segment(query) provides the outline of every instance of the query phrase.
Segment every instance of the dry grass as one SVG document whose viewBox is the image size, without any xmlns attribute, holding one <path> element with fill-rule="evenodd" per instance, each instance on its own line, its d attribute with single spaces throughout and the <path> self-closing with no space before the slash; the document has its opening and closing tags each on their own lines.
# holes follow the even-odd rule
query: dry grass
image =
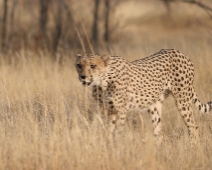
<svg viewBox="0 0 212 170">
<path fill-rule="evenodd" d="M 92 170 L 96 169 L 114 170 L 123 169 L 130 170 L 151 169 L 166 170 L 171 169 L 175 170 L 184 169 L 212 169 L 212 119 L 211 115 L 202 115 L 195 111 L 195 117 L 200 129 L 200 142 L 196 147 L 192 147 L 187 135 L 187 130 L 182 120 L 175 107 L 171 97 L 164 103 L 162 120 L 163 122 L 163 130 L 166 136 L 162 145 L 156 149 L 153 139 L 152 127 L 149 115 L 143 112 L 144 125 L 142 123 L 138 113 L 129 113 L 124 139 L 112 144 L 106 137 L 107 130 L 105 124 L 105 119 L 100 115 L 97 107 L 90 96 L 88 89 L 84 88 L 78 80 L 74 67 L 74 57 L 75 53 L 73 48 L 72 54 L 64 54 L 62 63 L 54 62 L 48 59 L 48 54 L 44 55 L 41 51 L 39 55 L 29 51 L 23 50 L 18 53 L 12 54 L 14 59 L 8 62 L 1 55 L 0 75 L 0 169 L 35 169 L 39 170 L 52 169 L 63 169 Z M 109 52 L 113 54 L 121 55 L 130 60 L 141 58 L 154 53 L 163 48 L 173 48 L 178 49 L 189 56 L 196 66 L 195 79 L 195 85 L 198 96 L 204 102 L 209 101 L 212 97 L 212 73 L 211 69 L 212 45 L 210 29 L 204 28 L 201 24 L 199 28 L 191 25 L 186 26 L 184 21 L 181 28 L 176 28 L 172 25 L 164 26 L 164 22 L 153 23 L 148 27 L 146 21 L 134 19 L 130 20 L 130 25 L 116 31 L 117 39 L 123 40 L 116 44 L 111 44 L 108 49 L 102 49 L 100 54 Z M 175 25 L 181 24 L 176 18 Z"/>
<path fill-rule="evenodd" d="M 161 147 L 156 150 L 153 140 L 151 122 L 147 113 L 142 114 L 144 121 L 144 125 L 142 125 L 138 113 L 129 113 L 129 117 L 124 140 L 118 141 L 114 146 L 107 140 L 104 121 L 89 96 L 89 92 L 79 84 L 74 67 L 74 61 L 65 56 L 62 65 L 51 62 L 41 54 L 40 58 L 36 58 L 32 52 L 21 52 L 18 54 L 14 54 L 20 61 L 9 64 L 3 60 L 0 68 L 1 78 L 0 88 L 1 96 L 1 106 L 0 132 L 1 136 L 0 145 L 0 169 L 208 169 L 212 168 L 211 156 L 212 154 L 212 134 L 211 130 L 212 124 L 212 120 L 211 116 L 205 115 L 201 116 L 200 114 L 195 112 L 196 119 L 201 129 L 200 143 L 196 148 L 192 148 L 189 142 L 186 129 L 174 106 L 171 96 L 164 105 L 163 113 L 164 131 L 167 137 Z M 211 58 L 209 45 L 203 42 L 201 49 L 197 44 L 191 43 L 198 48 L 192 52 L 187 46 L 192 44 L 185 42 L 185 48 L 189 49 L 187 50 L 196 66 L 195 85 L 200 98 L 205 102 L 211 98 L 211 85 L 212 80 L 211 71 L 210 58 Z M 147 51 L 127 49 L 125 56 L 130 60 L 132 60 L 131 56 L 137 57 L 146 55 Z M 118 49 L 115 45 L 114 50 Z M 204 55 L 199 57 L 202 52 Z"/>
</svg>

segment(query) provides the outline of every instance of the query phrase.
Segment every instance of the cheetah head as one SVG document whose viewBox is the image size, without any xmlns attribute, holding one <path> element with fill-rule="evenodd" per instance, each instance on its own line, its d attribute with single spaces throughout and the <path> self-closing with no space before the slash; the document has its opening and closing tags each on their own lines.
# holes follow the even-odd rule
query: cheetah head
<svg viewBox="0 0 212 170">
<path fill-rule="evenodd" d="M 101 83 L 102 78 L 104 75 L 110 59 L 110 55 L 107 54 L 102 56 L 95 55 L 83 56 L 79 54 L 77 56 L 76 65 L 76 69 L 78 73 L 79 79 L 85 87 L 86 86 L 100 85 Z"/>
</svg>

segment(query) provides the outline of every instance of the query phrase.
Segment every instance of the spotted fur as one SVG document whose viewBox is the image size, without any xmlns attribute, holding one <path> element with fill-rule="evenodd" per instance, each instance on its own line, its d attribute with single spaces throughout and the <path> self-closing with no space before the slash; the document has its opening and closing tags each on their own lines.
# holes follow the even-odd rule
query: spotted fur
<svg viewBox="0 0 212 170">
<path fill-rule="evenodd" d="M 197 109 L 203 113 L 209 113 L 212 109 L 212 100 L 206 104 L 202 104 L 197 97 L 193 84 L 194 78 L 194 65 L 188 57 L 180 52 L 172 49 L 163 49 L 158 52 L 148 57 L 131 62 L 130 62 L 119 56 L 114 56 L 106 55 L 102 56 L 94 55 L 84 56 L 78 55 L 76 63 L 76 68 L 78 72 L 80 81 L 82 82 L 84 86 L 88 86 L 92 88 L 94 98 L 99 101 L 101 107 L 106 106 L 109 116 L 111 117 L 110 128 L 112 134 L 116 128 L 119 131 L 123 131 L 124 124 L 126 119 L 127 112 L 133 110 L 137 110 L 141 111 L 147 109 L 151 116 L 154 129 L 154 134 L 157 138 L 161 138 L 161 116 L 162 102 L 169 94 L 173 95 L 177 107 L 188 129 L 190 136 L 196 138 L 198 135 L 198 127 L 195 122 L 191 106 L 193 101 Z"/>
</svg>

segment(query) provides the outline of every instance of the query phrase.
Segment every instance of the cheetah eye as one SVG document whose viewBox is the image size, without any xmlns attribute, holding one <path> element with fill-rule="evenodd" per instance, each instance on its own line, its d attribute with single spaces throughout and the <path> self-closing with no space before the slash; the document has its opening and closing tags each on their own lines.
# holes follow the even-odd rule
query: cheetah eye
<svg viewBox="0 0 212 170">
<path fill-rule="evenodd" d="M 90 66 L 92 69 L 96 67 L 96 66 L 97 65 L 93 64 Z"/>
<path fill-rule="evenodd" d="M 81 64 L 77 64 L 78 69 L 79 68 L 82 68 Z"/>
</svg>

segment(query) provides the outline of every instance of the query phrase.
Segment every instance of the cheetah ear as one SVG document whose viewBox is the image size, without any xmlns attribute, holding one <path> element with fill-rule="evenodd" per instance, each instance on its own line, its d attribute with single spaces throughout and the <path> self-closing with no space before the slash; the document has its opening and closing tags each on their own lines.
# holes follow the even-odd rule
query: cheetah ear
<svg viewBox="0 0 212 170">
<path fill-rule="evenodd" d="M 75 57 L 79 58 L 83 56 L 81 54 L 76 54 L 78 55 Z"/>
<path fill-rule="evenodd" d="M 101 58 L 104 62 L 107 67 L 108 64 L 111 56 L 108 54 L 104 54 L 106 55 L 101 56 Z"/>
</svg>

